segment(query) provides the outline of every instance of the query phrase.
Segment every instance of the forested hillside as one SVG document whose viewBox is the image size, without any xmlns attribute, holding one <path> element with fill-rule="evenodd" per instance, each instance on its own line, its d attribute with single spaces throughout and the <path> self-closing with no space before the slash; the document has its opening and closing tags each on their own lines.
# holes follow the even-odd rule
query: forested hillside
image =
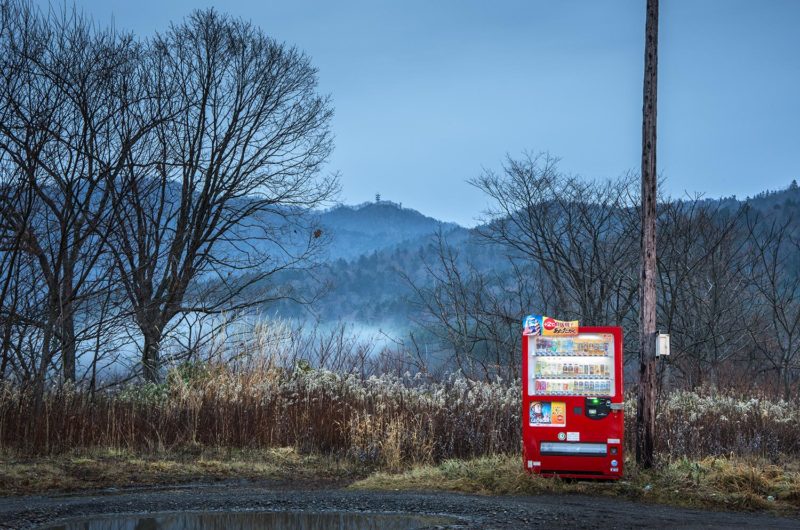
<svg viewBox="0 0 800 530">
<path fill-rule="evenodd" d="M 328 260 L 311 275 L 305 273 L 287 273 L 280 278 L 291 282 L 296 289 L 308 295 L 313 292 L 324 293 L 312 306 L 285 300 L 265 306 L 266 312 L 292 318 L 315 318 L 324 322 L 351 321 L 372 326 L 385 324 L 394 328 L 406 329 L 412 326 L 416 308 L 414 292 L 408 280 L 424 286 L 431 282 L 428 266 L 435 267 L 440 258 L 439 235 L 457 255 L 459 263 L 466 268 L 467 263 L 485 273 L 512 274 L 508 261 L 497 246 L 481 240 L 475 229 L 468 229 L 455 224 L 437 221 L 416 211 L 388 201 L 352 206 L 339 206 L 320 215 L 320 221 L 331 237 Z M 763 192 L 751 198 L 698 199 L 697 204 L 713 210 L 719 216 L 732 215 L 745 205 L 762 214 L 789 221 L 800 227 L 800 188 L 793 182 L 787 189 Z M 676 202 L 688 204 L 695 202 L 684 199 Z"/>
</svg>

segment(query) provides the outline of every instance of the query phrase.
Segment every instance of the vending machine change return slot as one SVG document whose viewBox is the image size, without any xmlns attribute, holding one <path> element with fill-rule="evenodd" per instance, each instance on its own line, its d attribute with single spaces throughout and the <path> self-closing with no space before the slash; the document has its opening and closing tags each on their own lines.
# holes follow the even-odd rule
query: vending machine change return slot
<svg viewBox="0 0 800 530">
<path fill-rule="evenodd" d="M 550 442 L 541 442 L 541 454 L 553 456 L 606 456 L 607 452 L 607 444 L 589 443 Z"/>
</svg>

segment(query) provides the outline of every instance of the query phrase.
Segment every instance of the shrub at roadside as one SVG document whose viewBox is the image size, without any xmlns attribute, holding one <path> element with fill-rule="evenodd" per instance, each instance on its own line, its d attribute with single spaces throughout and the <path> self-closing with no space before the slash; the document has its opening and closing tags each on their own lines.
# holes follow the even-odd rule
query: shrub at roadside
<svg viewBox="0 0 800 530">
<path fill-rule="evenodd" d="M 163 385 L 141 385 L 93 394 L 80 388 L 62 386 L 49 389 L 38 404 L 34 392 L 5 383 L 0 388 L 0 451 L 34 455 L 52 455 L 83 449 L 101 448 L 146 453 L 197 447 L 252 449 L 292 447 L 299 451 L 347 458 L 366 466 L 398 471 L 412 464 L 431 464 L 454 458 L 467 459 L 489 455 L 518 453 L 520 448 L 520 382 L 474 382 L 455 374 L 441 381 L 428 380 L 421 375 L 364 377 L 305 366 L 296 368 L 234 369 L 228 365 L 188 365 L 172 370 Z M 670 459 L 733 455 L 762 457 L 777 463 L 783 456 L 800 457 L 800 403 L 787 401 L 737 397 L 710 390 L 695 392 L 672 392 L 658 406 L 658 452 Z M 626 401 L 627 433 L 633 432 L 635 400 Z"/>
</svg>

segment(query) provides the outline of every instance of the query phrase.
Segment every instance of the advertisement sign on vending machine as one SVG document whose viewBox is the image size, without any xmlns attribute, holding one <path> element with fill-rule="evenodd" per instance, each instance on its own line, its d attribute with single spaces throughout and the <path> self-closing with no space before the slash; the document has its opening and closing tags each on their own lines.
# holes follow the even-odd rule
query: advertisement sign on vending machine
<svg viewBox="0 0 800 530">
<path fill-rule="evenodd" d="M 622 331 L 620 327 L 581 327 L 577 321 L 561 321 L 538 315 L 531 315 L 524 320 L 522 353 L 523 357 L 523 457 L 526 470 L 544 475 L 577 478 L 620 479 L 623 472 L 623 440 Z"/>
</svg>

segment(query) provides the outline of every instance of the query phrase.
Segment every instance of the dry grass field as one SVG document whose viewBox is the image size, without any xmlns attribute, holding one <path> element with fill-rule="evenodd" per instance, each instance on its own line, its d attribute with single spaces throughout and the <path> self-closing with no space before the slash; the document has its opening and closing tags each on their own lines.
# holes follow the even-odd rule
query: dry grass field
<svg viewBox="0 0 800 530">
<path fill-rule="evenodd" d="M 0 387 L 0 491 L 4 494 L 236 479 L 314 481 L 338 481 L 362 489 L 442 489 L 491 494 L 550 492 L 556 491 L 614 495 L 680 505 L 792 511 L 800 508 L 800 404 L 763 397 L 739 397 L 711 390 L 672 393 L 663 397 L 659 411 L 659 468 L 645 473 L 628 461 L 625 480 L 615 483 L 570 482 L 529 477 L 522 469 L 520 455 L 520 385 L 513 381 L 476 382 L 456 375 L 435 382 L 418 375 L 365 377 L 325 370 L 281 368 L 268 364 L 235 368 L 228 365 L 187 365 L 173 370 L 162 385 L 130 386 L 93 394 L 81 388 L 53 387 L 38 404 L 33 392 L 8 385 Z M 626 401 L 627 420 L 634 419 L 634 399 Z"/>
</svg>

